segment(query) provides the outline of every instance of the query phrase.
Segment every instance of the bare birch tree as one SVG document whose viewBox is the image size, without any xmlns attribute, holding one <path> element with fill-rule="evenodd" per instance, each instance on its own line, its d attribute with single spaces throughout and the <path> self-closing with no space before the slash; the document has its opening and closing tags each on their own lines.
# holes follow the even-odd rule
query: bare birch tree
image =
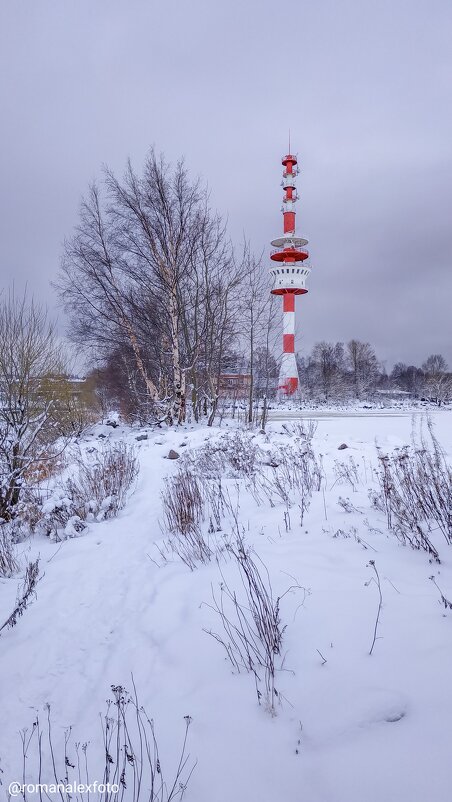
<svg viewBox="0 0 452 802">
<path fill-rule="evenodd" d="M 53 326 L 48 320 L 45 311 L 24 296 L 20 298 L 11 293 L 0 300 L 0 518 L 9 519 L 14 516 L 27 475 L 31 473 L 36 465 L 48 462 L 56 457 L 51 447 L 60 434 L 55 412 L 61 387 L 60 379 L 64 369 L 62 354 Z"/>
<path fill-rule="evenodd" d="M 101 354 L 111 353 L 113 343 L 123 340 L 128 344 L 149 399 L 162 408 L 168 421 L 181 422 L 185 419 L 188 380 L 199 409 L 200 369 L 209 383 L 221 360 L 222 344 L 232 308 L 229 300 L 240 276 L 236 271 L 232 251 L 221 219 L 209 209 L 207 189 L 198 181 L 190 181 L 182 161 L 173 168 L 151 150 L 140 177 L 129 163 L 122 181 L 107 169 L 105 176 L 106 197 L 101 202 L 98 188 L 92 188 L 82 207 L 80 221 L 74 236 L 66 245 L 59 288 L 73 321 L 72 334 L 76 341 L 94 345 Z M 213 386 L 208 393 L 214 397 Z"/>
<path fill-rule="evenodd" d="M 116 232 L 109 216 L 102 207 L 99 190 L 96 186 L 92 185 L 86 198 L 82 201 L 79 221 L 73 237 L 66 241 L 59 280 L 57 286 L 70 317 L 72 325 L 71 332 L 73 341 L 85 349 L 96 348 L 102 356 L 108 353 L 119 340 L 128 343 L 151 401 L 158 401 L 157 387 L 147 370 L 137 334 L 135 317 L 133 313 L 135 287 L 129 280 L 127 265 L 122 255 Z"/>
<path fill-rule="evenodd" d="M 374 387 L 379 374 L 379 364 L 373 348 L 369 343 L 365 343 L 358 340 L 352 339 L 346 344 L 346 363 L 347 367 L 350 371 L 354 395 L 358 399 L 364 394 L 368 394 Z"/>
<path fill-rule="evenodd" d="M 318 383 L 325 401 L 329 401 L 335 396 L 343 392 L 344 378 L 344 351 L 342 343 L 330 343 L 323 341 L 315 344 L 313 349 L 311 359 L 316 371 Z"/>
<path fill-rule="evenodd" d="M 434 399 L 436 404 L 439 406 L 452 396 L 452 374 L 447 372 L 447 362 L 443 356 L 439 354 L 435 354 L 429 356 L 422 366 L 425 378 L 424 381 L 425 391 L 430 397 Z"/>
<path fill-rule="evenodd" d="M 248 244 L 245 244 L 242 262 L 243 280 L 241 288 L 240 320 L 245 352 L 248 362 L 250 376 L 247 419 L 250 424 L 253 419 L 253 406 L 255 394 L 255 378 L 256 356 L 259 348 L 265 348 L 268 356 L 273 345 L 272 338 L 275 328 L 277 309 L 273 296 L 270 292 L 270 285 L 268 273 L 263 266 L 261 259 L 256 259 L 251 252 Z"/>
</svg>

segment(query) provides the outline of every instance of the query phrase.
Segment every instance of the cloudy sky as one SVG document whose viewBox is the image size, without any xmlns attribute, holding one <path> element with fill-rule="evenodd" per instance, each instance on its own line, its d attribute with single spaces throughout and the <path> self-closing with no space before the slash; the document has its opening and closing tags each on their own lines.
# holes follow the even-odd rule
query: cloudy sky
<svg viewBox="0 0 452 802">
<path fill-rule="evenodd" d="M 299 345 L 303 351 L 320 339 L 345 341 L 353 337 L 372 342 L 389 369 L 396 359 L 418 364 L 431 352 L 442 352 L 452 365 L 452 2 L 444 0 L 160 0 L 2 0 L 0 10 L 0 285 L 27 286 L 54 310 L 57 302 L 49 283 L 57 274 L 62 242 L 76 222 L 80 197 L 105 163 L 120 173 L 129 155 L 138 168 L 152 144 L 172 161 L 184 154 L 191 171 L 208 181 L 214 205 L 228 217 L 231 235 L 238 242 L 245 232 L 257 252 L 269 250 L 269 240 L 281 233 L 280 158 L 287 149 L 288 129 L 301 164 L 297 232 L 308 235 L 313 266 L 309 294 L 299 301 Z"/>
</svg>

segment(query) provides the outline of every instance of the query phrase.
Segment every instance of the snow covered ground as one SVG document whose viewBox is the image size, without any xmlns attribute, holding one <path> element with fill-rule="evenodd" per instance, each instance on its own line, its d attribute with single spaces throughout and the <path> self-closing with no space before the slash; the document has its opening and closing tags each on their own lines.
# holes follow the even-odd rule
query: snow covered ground
<svg viewBox="0 0 452 802">
<path fill-rule="evenodd" d="M 361 411 L 357 415 L 312 414 L 318 423 L 313 450 L 322 456 L 325 475 L 324 489 L 314 495 L 301 527 L 296 503 L 291 507 L 289 532 L 284 504 L 253 500 L 241 478 L 223 476 L 232 499 L 238 494 L 238 515 L 248 540 L 267 567 L 276 596 L 296 580 L 306 591 L 287 595 L 281 602 L 284 636 L 284 670 L 277 675 L 277 686 L 285 699 L 273 717 L 257 703 L 252 676 L 233 673 L 220 646 L 204 630 L 218 627 L 214 612 L 207 604 L 222 578 L 215 560 L 192 571 L 179 560 L 161 566 L 155 543 L 165 538 L 161 528 L 163 478 L 176 472 L 181 461 L 165 459 L 171 447 L 182 453 L 219 438 L 234 425 L 213 429 L 188 426 L 177 431 L 148 431 L 148 440 L 135 440 L 144 431 L 99 426 L 86 442 L 94 442 L 100 433 L 137 443 L 141 468 L 136 488 L 118 518 L 90 525 L 87 532 L 60 545 L 38 535 L 18 547 L 29 558 L 39 553 L 45 575 L 38 586 L 37 598 L 12 630 L 5 630 L 0 639 L 0 753 L 4 794 L 10 781 L 22 778 L 20 732 L 49 701 L 52 711 L 54 740 L 59 748 L 67 726 L 73 725 L 73 741 L 91 741 L 93 753 L 101 752 L 100 713 L 114 683 L 130 688 L 132 673 L 141 703 L 154 718 L 164 764 L 169 772 L 178 760 L 186 715 L 192 716 L 188 748 L 197 765 L 184 798 L 189 802 L 448 802 L 452 799 L 450 766 L 451 720 L 452 613 L 440 605 L 438 591 L 429 577 L 434 574 L 445 596 L 452 599 L 452 548 L 438 538 L 442 564 L 430 564 L 427 554 L 404 547 L 386 529 L 385 516 L 371 507 L 367 489 L 377 486 L 371 470 L 376 464 L 375 441 L 386 451 L 409 442 L 413 423 L 410 413 Z M 255 434 L 255 442 L 265 449 L 292 443 L 293 412 L 285 422 L 279 412 L 268 425 L 267 436 Z M 452 412 L 432 412 L 437 437 L 452 456 Z M 16 598 L 17 578 L 0 580 L 0 609 L 3 622 Z M 346 462 L 353 457 L 360 475 L 355 488 L 337 480 L 334 461 Z M 381 580 L 383 604 L 377 642 L 369 657 L 379 597 L 369 560 L 374 560 Z M 238 586 L 237 568 L 225 559 L 220 567 L 231 586 Z M 350 501 L 354 509 L 348 513 L 338 503 L 339 496 Z"/>
</svg>

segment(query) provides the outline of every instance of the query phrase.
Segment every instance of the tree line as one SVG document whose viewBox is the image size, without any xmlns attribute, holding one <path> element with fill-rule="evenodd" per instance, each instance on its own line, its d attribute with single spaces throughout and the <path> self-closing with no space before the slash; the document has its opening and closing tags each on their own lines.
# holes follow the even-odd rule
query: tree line
<svg viewBox="0 0 452 802">
<path fill-rule="evenodd" d="M 379 361 L 372 344 L 353 339 L 345 344 L 340 342 L 332 343 L 323 341 L 316 344 L 308 356 L 297 358 L 303 396 L 309 400 L 331 402 L 350 399 L 365 400 L 375 400 L 376 397 L 384 395 L 392 396 L 402 394 L 416 400 L 424 399 L 440 405 L 452 399 L 452 374 L 448 370 L 448 366 L 444 357 L 438 354 L 430 355 L 420 367 L 398 362 L 388 374 L 383 364 Z"/>
</svg>

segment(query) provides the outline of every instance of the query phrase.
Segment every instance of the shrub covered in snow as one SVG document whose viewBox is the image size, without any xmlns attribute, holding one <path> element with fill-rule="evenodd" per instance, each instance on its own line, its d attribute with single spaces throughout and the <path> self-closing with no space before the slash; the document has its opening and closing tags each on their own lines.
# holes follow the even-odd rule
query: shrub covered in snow
<svg viewBox="0 0 452 802">
<path fill-rule="evenodd" d="M 67 485 L 70 495 L 77 507 L 86 509 L 95 516 L 103 519 L 115 517 L 125 505 L 128 493 L 138 474 L 139 466 L 135 448 L 131 445 L 120 441 L 95 450 L 92 460 L 79 459 L 77 464 L 78 472 L 75 477 L 68 480 Z"/>
<path fill-rule="evenodd" d="M 262 447 L 253 432 L 238 430 L 224 435 L 214 441 L 209 440 L 201 447 L 185 453 L 181 459 L 178 473 L 166 479 L 163 495 L 163 530 L 170 536 L 159 553 L 167 560 L 169 554 L 177 555 L 192 569 L 200 562 L 207 562 L 215 555 L 222 554 L 229 543 L 236 521 L 238 508 L 231 501 L 224 477 L 233 477 L 237 484 L 233 496 L 248 492 L 256 502 L 268 501 L 272 507 L 279 500 L 288 508 L 297 504 L 302 518 L 308 508 L 313 490 L 320 490 L 323 473 L 321 462 L 314 453 L 311 442 L 315 428 L 309 421 L 306 426 L 298 422 L 291 429 L 286 428 L 291 442 L 275 446 L 269 451 Z M 213 536 L 221 531 L 221 537 Z"/>
<path fill-rule="evenodd" d="M 203 498 L 200 480 L 189 470 L 183 468 L 174 476 L 165 479 L 165 491 L 163 495 L 163 501 L 165 525 L 169 532 L 177 532 L 184 536 L 191 534 L 196 530 L 203 514 Z"/>
<path fill-rule="evenodd" d="M 43 517 L 41 524 L 47 534 L 57 540 L 76 536 L 85 529 L 87 521 L 98 521 L 115 517 L 124 506 L 129 492 L 138 474 L 139 466 L 135 448 L 120 441 L 112 444 L 106 444 L 89 454 L 78 454 L 75 460 L 75 473 L 63 483 L 57 486 L 51 496 L 43 506 Z"/>
<path fill-rule="evenodd" d="M 9 524 L 5 523 L 0 525 L 0 578 L 8 578 L 18 571 L 19 565 L 16 556 L 16 552 Z"/>
<path fill-rule="evenodd" d="M 178 557 L 193 570 L 198 562 L 205 563 L 215 556 L 223 554 L 229 541 L 229 534 L 223 531 L 224 519 L 233 520 L 235 513 L 228 495 L 225 495 L 221 478 L 215 478 L 194 472 L 190 459 L 183 460 L 176 475 L 166 478 L 162 497 L 163 515 L 162 528 L 169 536 L 159 549 L 160 555 L 165 562 L 172 556 Z"/>
<path fill-rule="evenodd" d="M 322 468 L 310 445 L 302 443 L 296 443 L 273 449 L 270 456 L 270 464 L 272 471 L 270 478 L 271 487 L 274 492 L 281 500 L 290 505 L 299 502 L 299 496 L 311 495 L 314 490 L 320 490 L 322 479 Z"/>
<path fill-rule="evenodd" d="M 371 497 L 374 505 L 386 513 L 388 529 L 394 532 L 401 542 L 414 548 L 424 550 L 436 561 L 440 562 L 438 548 L 432 536 L 435 531 L 441 532 L 448 544 L 452 546 L 452 468 L 448 463 L 444 453 L 433 431 L 432 424 L 428 421 L 428 436 L 421 430 L 419 440 L 413 434 L 411 446 L 397 449 L 391 454 L 385 454 L 379 451 L 379 468 L 377 472 L 380 489 L 380 495 L 373 493 Z"/>
<path fill-rule="evenodd" d="M 263 459 L 264 453 L 256 441 L 254 435 L 246 431 L 238 430 L 232 433 L 227 433 L 214 442 L 207 441 L 205 445 L 193 452 L 189 452 L 184 455 L 184 462 L 195 468 L 197 473 L 206 478 L 218 478 L 228 471 L 231 475 L 251 477 L 254 473 Z"/>
<path fill-rule="evenodd" d="M 169 537 L 160 550 L 161 555 L 166 561 L 171 553 L 177 556 L 193 570 L 198 562 L 204 563 L 209 561 L 214 553 L 209 542 L 208 534 L 203 533 L 201 523 L 204 517 L 204 510 L 205 500 L 201 480 L 190 471 L 187 467 L 183 466 L 176 475 L 166 479 L 162 499 L 164 515 L 164 529 L 169 533 Z"/>
<path fill-rule="evenodd" d="M 262 461 L 263 453 L 259 446 L 255 441 L 252 435 L 243 431 L 237 430 L 232 434 L 228 434 L 221 439 L 220 443 L 227 462 L 232 470 L 240 475 L 251 476 L 257 468 L 258 464 Z"/>
</svg>

